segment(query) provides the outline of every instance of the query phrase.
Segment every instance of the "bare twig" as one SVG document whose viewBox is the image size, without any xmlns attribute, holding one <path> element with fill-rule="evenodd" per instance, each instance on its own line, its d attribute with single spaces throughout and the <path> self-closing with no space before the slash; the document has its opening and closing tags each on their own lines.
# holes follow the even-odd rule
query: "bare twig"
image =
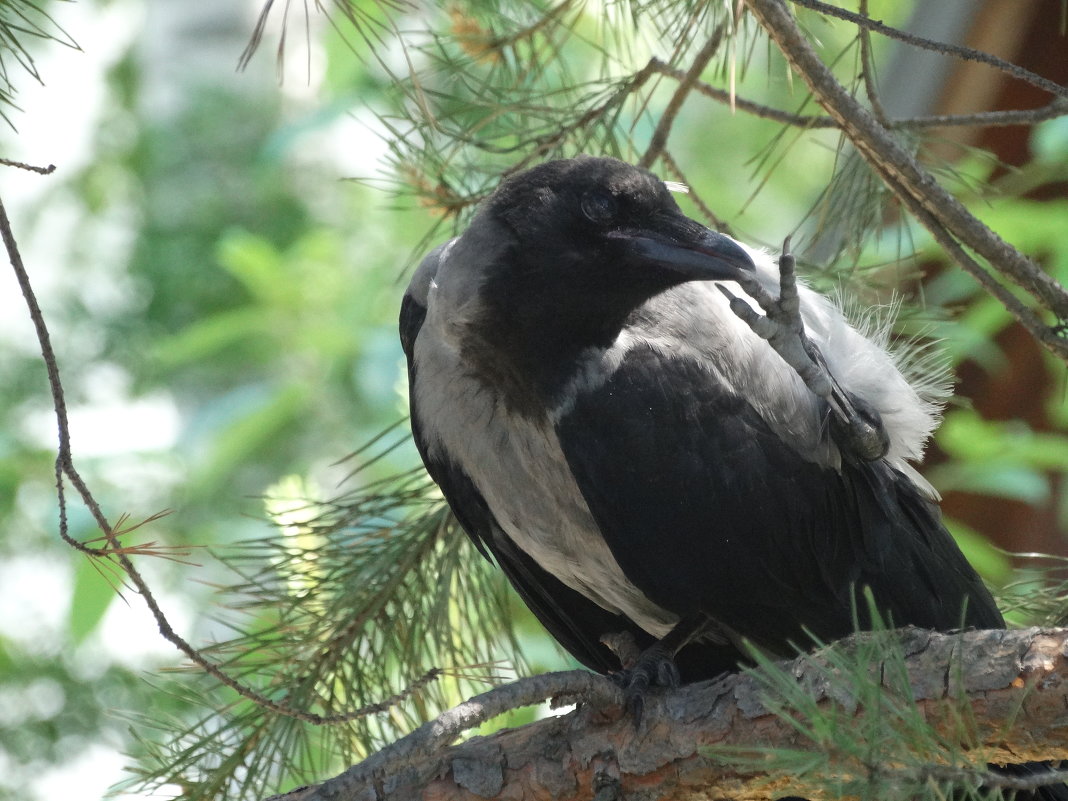
<svg viewBox="0 0 1068 801">
<path fill-rule="evenodd" d="M 90 557 L 107 558 L 117 563 L 150 610 L 162 636 L 195 664 L 221 683 L 255 704 L 274 713 L 318 725 L 348 721 L 388 710 L 441 675 L 440 669 L 432 669 L 393 697 L 345 713 L 325 716 L 291 708 L 275 701 L 229 675 L 190 644 L 175 631 L 143 577 L 130 559 L 131 553 L 151 553 L 152 549 L 123 546 L 119 540 L 120 535 L 131 530 L 122 516 L 115 527 L 110 524 L 88 486 L 74 465 L 65 396 L 56 356 L 45 320 L 28 276 L 4 206 L 0 200 L 0 233 L 33 323 L 48 377 L 57 423 L 59 442 L 55 470 L 59 516 L 60 535 L 65 542 Z M 64 479 L 69 480 L 96 522 L 108 544 L 102 548 L 93 548 L 69 535 Z"/>
<path fill-rule="evenodd" d="M 721 23 L 697 53 L 661 115 L 646 151 L 639 161 L 640 166 L 647 168 L 653 164 L 664 149 L 671 129 L 677 115 L 701 74 L 720 46 L 726 27 L 726 23 Z"/>
<path fill-rule="evenodd" d="M 919 48 L 957 57 L 961 59 L 985 64 L 1060 97 L 1068 98 L 1068 88 L 1060 85 L 1013 63 L 976 49 L 932 40 L 902 31 L 870 18 L 865 14 L 859 14 L 816 0 L 789 0 L 794 4 L 831 16 L 851 22 L 862 28 L 868 29 Z"/>
<path fill-rule="evenodd" d="M 886 126 L 896 129 L 919 129 L 935 127 L 998 127 L 1031 124 L 1068 115 L 1068 101 L 1058 98 L 1046 105 L 1033 109 L 987 111 L 974 113 L 920 116 L 887 120 Z M 838 128 L 840 124 L 830 115 L 797 114 L 754 102 L 703 82 L 697 82 L 693 87 L 694 91 L 721 103 L 730 105 L 758 117 L 797 127 L 815 129 Z M 655 69 L 658 73 L 680 81 L 685 80 L 686 72 L 654 58 Z"/>
<path fill-rule="evenodd" d="M 687 180 L 681 169 L 669 151 L 664 150 L 659 157 L 674 179 L 690 187 L 688 197 L 698 208 L 701 213 L 712 225 L 717 230 L 732 236 L 733 232 L 729 224 L 717 215 L 704 201 Z"/>
<path fill-rule="evenodd" d="M 901 129 L 915 129 L 937 127 L 957 127 L 970 126 L 999 127 L 1021 125 L 1032 125 L 1036 123 L 1068 115 L 1068 101 L 1058 98 L 1046 105 L 1034 109 L 998 110 L 964 114 L 930 115 L 889 121 L 891 127 Z"/>
<path fill-rule="evenodd" d="M 698 81 L 693 84 L 693 90 L 719 102 L 730 105 L 759 117 L 773 120 L 797 127 L 810 128 L 837 128 L 837 122 L 829 116 L 795 114 L 754 102 L 703 82 Z M 686 81 L 688 72 L 674 67 L 654 57 L 648 65 L 658 73 L 682 82 Z"/>
<path fill-rule="evenodd" d="M 53 173 L 56 168 L 54 164 L 50 164 L 46 167 L 42 167 L 8 159 L 0 159 L 0 165 L 13 167 L 45 175 Z"/>
<path fill-rule="evenodd" d="M 862 64 L 862 76 L 869 102 L 876 117 L 884 126 L 888 124 L 888 118 L 878 93 L 871 49 L 870 33 L 868 28 L 861 26 L 859 30 L 860 47 Z M 862 17 L 869 18 L 868 7 L 868 0 L 860 0 L 859 10 Z"/>
<path fill-rule="evenodd" d="M 941 248 L 960 266 L 971 275 L 993 296 L 1000 302 L 1027 331 L 1052 352 L 1058 353 L 1063 350 L 1065 343 L 1055 330 L 1046 325 L 1036 313 L 1022 302 L 967 253 L 945 228 L 939 219 L 914 197 L 897 186 L 894 176 L 885 172 L 881 172 L 883 178 L 894 191 L 898 198 L 932 235 Z"/>
</svg>

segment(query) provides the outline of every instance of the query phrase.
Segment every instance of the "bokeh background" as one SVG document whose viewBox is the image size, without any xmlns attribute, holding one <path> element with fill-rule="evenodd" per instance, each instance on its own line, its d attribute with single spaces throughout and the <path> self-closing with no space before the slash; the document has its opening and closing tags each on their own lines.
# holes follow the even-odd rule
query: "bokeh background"
<svg viewBox="0 0 1068 801">
<path fill-rule="evenodd" d="M 20 92 L 0 135 L 4 157 L 58 168 L 48 177 L 3 168 L 0 188 L 55 343 L 68 395 L 75 459 L 111 518 L 174 511 L 144 530 L 143 539 L 191 549 L 181 560 L 143 559 L 139 562 L 176 627 L 194 643 L 230 636 L 215 588 L 229 576 L 208 549 L 272 535 L 270 515 L 359 482 L 343 457 L 405 415 L 404 376 L 394 323 L 406 277 L 428 240 L 447 236 L 455 222 L 417 191 L 421 172 L 387 121 L 398 109 L 395 73 L 405 71 L 404 53 L 388 41 L 364 41 L 336 17 L 290 25 L 284 65 L 274 58 L 283 25 L 273 18 L 246 70 L 235 69 L 261 10 L 258 2 L 189 3 L 172 0 L 42 2 L 58 39 L 30 43 L 41 83 L 4 61 Z M 868 302 L 907 292 L 906 329 L 939 339 L 958 377 L 957 393 L 931 451 L 927 475 L 943 493 L 950 528 L 995 587 L 1019 580 L 1028 569 L 998 549 L 1066 554 L 1068 419 L 1064 370 L 908 223 L 888 216 L 861 220 L 881 233 L 852 246 L 842 207 L 851 192 L 843 165 L 848 158 L 825 133 L 789 131 L 710 102 L 687 105 L 672 136 L 673 154 L 701 195 L 742 239 L 771 248 L 800 227 L 806 260 L 841 268 L 816 283 L 844 283 Z M 167 690 L 163 670 L 183 663 L 122 579 L 59 542 L 53 473 L 56 437 L 44 367 L 14 278 L 0 277 L 0 724 L 0 794 L 27 799 L 98 799 L 143 755 L 146 722 L 187 716 L 191 699 Z M 926 146 L 953 168 L 946 179 L 976 214 L 1063 280 L 1068 274 L 1068 119 L 1036 125 L 939 133 Z M 1068 78 L 1061 2 L 872 3 L 872 16 L 999 54 L 1064 85 Z M 879 42 L 877 49 L 887 110 L 900 116 L 1041 105 L 1044 97 L 988 68 Z M 737 86 L 763 102 L 789 108 L 802 102 L 798 87 L 757 54 Z M 459 33 L 484 21 L 459 4 L 404 8 L 403 23 Z M 518 628 L 530 670 L 564 666 L 565 660 L 528 619 Z M 399 470 L 417 463 L 413 448 L 401 445 L 375 471 Z M 71 534 L 97 536 L 90 515 L 74 505 Z M 608 7 L 590 3 L 576 19 L 590 29 Z M 651 116 L 635 116 L 635 138 L 651 133 Z M 635 63 L 657 47 L 636 44 Z M 181 787 L 163 786 L 155 797 L 178 795 Z M 845 35 L 828 25 L 824 42 Z"/>
</svg>

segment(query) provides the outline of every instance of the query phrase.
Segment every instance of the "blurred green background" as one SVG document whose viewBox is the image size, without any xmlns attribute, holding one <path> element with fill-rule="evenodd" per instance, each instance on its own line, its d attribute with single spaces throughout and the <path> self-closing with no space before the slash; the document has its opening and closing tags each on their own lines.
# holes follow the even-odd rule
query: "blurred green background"
<svg viewBox="0 0 1068 801">
<path fill-rule="evenodd" d="M 422 168 L 411 157 L 425 142 L 400 143 L 383 120 L 399 107 L 396 81 L 346 24 L 313 20 L 308 44 L 295 26 L 282 75 L 273 58 L 277 29 L 242 73 L 234 68 L 254 24 L 258 5 L 104 0 L 44 6 L 83 51 L 45 40 L 30 48 L 46 85 L 15 75 L 22 111 L 9 112 L 13 127 L 0 131 L 6 157 L 59 168 L 47 178 L 3 169 L 0 186 L 53 335 L 66 387 L 76 461 L 112 520 L 126 512 L 135 521 L 169 508 L 141 537 L 169 545 L 218 546 L 272 535 L 268 514 L 416 464 L 414 447 L 403 445 L 354 479 L 344 457 L 405 414 L 403 360 L 394 330 L 400 294 L 427 241 L 445 239 L 454 225 L 418 195 Z M 45 372 L 11 275 L 0 281 L 0 396 L 5 424 L 0 442 L 0 793 L 27 799 L 97 798 L 146 747 L 134 736 L 146 718 L 183 720 L 191 699 L 160 689 L 159 669 L 182 663 L 119 575 L 100 569 L 59 542 L 53 476 L 55 437 Z M 905 327 L 937 338 L 968 383 L 945 417 L 928 477 L 947 495 L 947 517 L 969 555 L 996 586 L 1022 576 L 989 538 L 1016 550 L 1065 551 L 1068 407 L 1063 366 L 1032 347 L 1022 361 L 1007 313 L 941 257 L 921 231 L 891 219 L 881 235 L 831 249 L 841 271 L 813 279 L 871 291 L 899 286 L 922 267 L 929 276 Z M 792 130 L 712 104 L 688 103 L 672 136 L 672 152 L 702 196 L 744 241 L 774 247 L 801 222 L 837 216 L 846 191 L 820 201 L 833 176 L 849 179 L 833 134 Z M 1034 189 L 1062 185 L 1068 172 L 1068 129 L 1063 118 L 1028 130 L 1028 156 L 1011 170 L 998 167 L 978 144 L 958 148 L 948 181 L 977 215 L 1064 280 L 1068 275 L 1068 199 Z M 175 626 L 194 644 L 231 636 L 214 589 L 229 573 L 196 547 L 181 561 L 139 560 Z M 755 58 L 737 85 L 762 102 L 793 110 L 804 98 L 786 75 Z M 531 620 L 518 628 L 531 670 L 567 665 Z M 446 33 L 486 19 L 452 6 L 407 12 Z M 987 508 L 1013 509 L 1011 532 L 983 528 Z M 97 536 L 89 514 L 72 504 L 72 535 Z M 906 20 L 912 4 L 881 3 L 887 21 Z M 578 14 L 575 24 L 597 38 L 596 8 Z M 571 70 L 595 72 L 595 54 L 577 52 Z M 651 117 L 636 114 L 631 134 L 638 139 L 651 133 Z M 384 62 L 403 72 L 403 59 L 380 42 Z M 818 30 L 825 42 L 846 35 L 829 26 Z M 1011 373 L 1025 363 L 1038 366 L 1022 379 Z M 827 243 L 811 233 L 810 255 Z M 638 44 L 634 63 L 654 48 Z"/>
</svg>

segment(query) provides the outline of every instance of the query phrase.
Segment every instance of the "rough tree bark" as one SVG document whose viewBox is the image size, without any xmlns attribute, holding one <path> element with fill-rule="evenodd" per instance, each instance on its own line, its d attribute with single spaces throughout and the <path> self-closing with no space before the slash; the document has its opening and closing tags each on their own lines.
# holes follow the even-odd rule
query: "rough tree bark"
<svg viewBox="0 0 1068 801">
<path fill-rule="evenodd" d="M 412 799 L 467 801 L 490 798 L 580 801 L 723 798 L 757 801 L 785 795 L 795 778 L 770 775 L 757 766 L 729 767 L 712 756 L 716 746 L 809 749 L 814 746 L 765 706 L 766 688 L 758 675 L 732 675 L 720 681 L 695 684 L 651 697 L 640 727 L 620 713 L 618 690 L 606 679 L 577 671 L 525 679 L 467 702 L 335 778 L 276 797 L 273 801 L 408 801 Z M 924 717 L 947 737 L 957 737 L 962 707 L 970 716 L 968 748 L 981 749 L 981 758 L 998 764 L 1068 758 L 1068 629 L 1039 629 L 941 634 L 907 628 L 900 633 L 911 693 Z M 585 699 L 573 712 L 449 747 L 459 733 L 509 706 L 520 706 L 564 690 Z M 827 678 L 827 665 L 818 655 L 801 657 L 783 666 L 819 705 L 837 704 L 857 723 L 866 711 Z M 867 635 L 857 635 L 833 647 L 855 648 Z M 872 676 L 883 676 L 883 664 L 872 664 Z"/>
</svg>

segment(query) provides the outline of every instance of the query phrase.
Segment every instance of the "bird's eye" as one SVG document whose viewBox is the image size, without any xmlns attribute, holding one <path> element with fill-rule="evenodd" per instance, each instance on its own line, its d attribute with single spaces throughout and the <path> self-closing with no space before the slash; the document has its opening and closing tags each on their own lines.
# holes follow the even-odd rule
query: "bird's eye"
<svg viewBox="0 0 1068 801">
<path fill-rule="evenodd" d="M 598 190 L 585 193 L 581 200 L 581 209 L 586 218 L 595 223 L 601 224 L 609 222 L 615 217 L 617 210 L 617 201 L 610 193 Z"/>
</svg>

